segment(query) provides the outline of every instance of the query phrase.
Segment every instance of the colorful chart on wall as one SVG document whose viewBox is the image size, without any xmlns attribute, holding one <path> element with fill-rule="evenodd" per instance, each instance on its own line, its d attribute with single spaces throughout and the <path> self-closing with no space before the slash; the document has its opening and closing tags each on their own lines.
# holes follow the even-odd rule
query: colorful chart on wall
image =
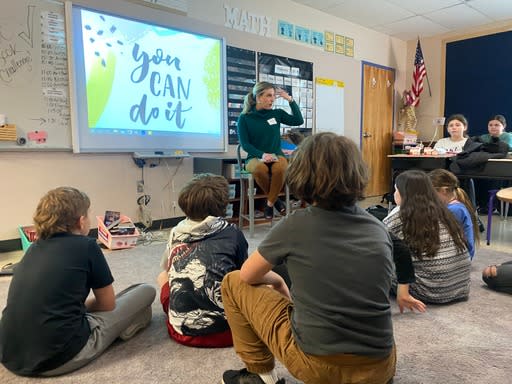
<svg viewBox="0 0 512 384">
<path fill-rule="evenodd" d="M 258 77 L 259 81 L 267 81 L 286 90 L 294 99 L 300 107 L 304 120 L 304 124 L 297 128 L 306 135 L 311 133 L 313 128 L 313 63 L 265 53 L 258 53 Z M 290 113 L 291 111 L 287 101 L 279 97 L 275 102 L 275 107 L 281 108 Z M 283 134 L 291 128 L 282 124 Z"/>
</svg>

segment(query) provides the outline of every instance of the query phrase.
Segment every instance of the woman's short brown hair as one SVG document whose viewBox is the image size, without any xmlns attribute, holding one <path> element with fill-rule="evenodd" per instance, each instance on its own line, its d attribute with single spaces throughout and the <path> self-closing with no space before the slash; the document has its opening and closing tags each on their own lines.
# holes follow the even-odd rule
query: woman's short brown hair
<svg viewBox="0 0 512 384">
<path fill-rule="evenodd" d="M 178 199 L 179 206 L 189 219 L 196 221 L 204 220 L 208 216 L 225 216 L 226 212 L 226 208 L 229 200 L 229 188 L 227 180 L 222 176 L 205 173 L 194 176 L 181 190 Z"/>
<path fill-rule="evenodd" d="M 364 198 L 364 191 L 368 182 L 368 171 L 358 148 L 354 142 L 346 137 L 337 135 L 333 133 L 326 132 L 316 134 L 308 137 L 303 141 L 295 152 L 287 172 L 286 181 L 291 191 L 297 198 L 302 199 L 311 204 L 315 203 L 319 207 L 330 210 L 335 210 L 345 206 L 349 206 Z"/>
<path fill-rule="evenodd" d="M 41 239 L 46 239 L 57 233 L 71 232 L 79 227 L 79 220 L 81 216 L 87 216 L 90 205 L 90 200 L 86 194 L 73 187 L 60 187 L 51 190 L 44 195 L 39 202 L 33 218 L 37 235 Z"/>
</svg>

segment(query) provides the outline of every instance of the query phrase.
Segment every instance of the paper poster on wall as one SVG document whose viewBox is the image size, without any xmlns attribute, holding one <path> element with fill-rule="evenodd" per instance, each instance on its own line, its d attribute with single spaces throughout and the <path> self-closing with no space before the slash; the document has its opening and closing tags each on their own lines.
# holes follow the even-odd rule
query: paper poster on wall
<svg viewBox="0 0 512 384">
<path fill-rule="evenodd" d="M 346 56 L 353 57 L 354 55 L 354 39 L 347 37 L 345 37 L 345 54 Z"/>
<path fill-rule="evenodd" d="M 308 119 L 307 116 L 312 116 L 313 104 L 313 91 L 312 87 L 313 73 L 313 63 L 264 53 L 258 53 L 258 73 L 260 81 L 268 81 L 276 85 L 282 86 L 294 99 L 301 109 L 305 121 L 303 125 L 297 128 L 306 135 L 312 133 L 313 124 L 312 119 Z M 281 98 L 277 98 L 274 105 L 290 113 L 290 108 L 288 102 Z M 282 124 L 283 134 L 290 128 Z"/>
<path fill-rule="evenodd" d="M 309 43 L 310 41 L 310 29 L 298 26 L 295 26 L 295 40 L 306 43 Z"/>
<path fill-rule="evenodd" d="M 278 35 L 282 37 L 289 38 L 291 38 L 290 39 L 294 37 L 294 25 L 285 21 L 279 20 L 278 23 Z"/>
<path fill-rule="evenodd" d="M 344 83 L 341 81 L 317 77 L 315 80 L 316 92 L 316 118 L 315 133 L 324 132 L 333 132 L 340 135 L 344 135 Z"/>
<path fill-rule="evenodd" d="M 336 34 L 335 37 L 335 52 L 338 54 L 345 54 L 345 36 Z"/>
<path fill-rule="evenodd" d="M 325 43 L 324 47 L 325 51 L 330 52 L 334 52 L 334 47 L 335 43 L 334 38 L 334 33 L 329 31 L 325 31 L 324 34 L 324 39 Z"/>
<path fill-rule="evenodd" d="M 324 34 L 321 32 L 312 30 L 311 33 L 311 44 L 322 48 L 324 45 Z"/>
</svg>

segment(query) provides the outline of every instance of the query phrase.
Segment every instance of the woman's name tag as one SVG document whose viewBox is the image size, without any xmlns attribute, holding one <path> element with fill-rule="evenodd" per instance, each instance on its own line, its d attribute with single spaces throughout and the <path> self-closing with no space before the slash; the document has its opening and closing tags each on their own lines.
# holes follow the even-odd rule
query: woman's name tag
<svg viewBox="0 0 512 384">
<path fill-rule="evenodd" d="M 270 125 L 276 125 L 277 123 L 276 119 L 275 118 L 271 118 L 267 120 L 267 123 Z"/>
</svg>

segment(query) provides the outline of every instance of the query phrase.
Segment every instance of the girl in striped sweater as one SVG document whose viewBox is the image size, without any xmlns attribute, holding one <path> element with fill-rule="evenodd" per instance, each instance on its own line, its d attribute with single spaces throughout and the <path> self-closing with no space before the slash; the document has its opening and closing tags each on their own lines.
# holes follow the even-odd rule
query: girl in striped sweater
<svg viewBox="0 0 512 384">
<path fill-rule="evenodd" d="M 383 220 L 389 231 L 404 241 L 410 247 L 416 278 L 416 282 L 409 284 L 399 285 L 398 297 L 409 294 L 422 302 L 440 304 L 467 299 L 469 294 L 470 280 L 470 261 L 466 239 L 460 226 L 454 217 L 439 198 L 427 174 L 422 171 L 410 170 L 402 173 L 395 179 L 395 192 L 394 197 L 399 209 L 392 211 L 390 215 Z"/>
</svg>

